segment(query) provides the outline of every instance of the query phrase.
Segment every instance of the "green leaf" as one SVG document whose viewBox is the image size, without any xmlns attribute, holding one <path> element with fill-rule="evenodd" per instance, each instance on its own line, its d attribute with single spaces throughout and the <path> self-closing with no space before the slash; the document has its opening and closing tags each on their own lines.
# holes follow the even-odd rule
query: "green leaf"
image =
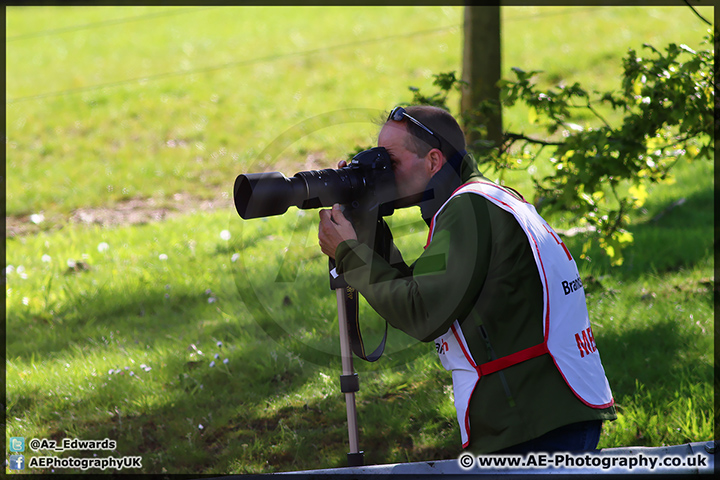
<svg viewBox="0 0 720 480">
<path fill-rule="evenodd" d="M 528 120 L 530 124 L 536 124 L 538 119 L 538 116 L 536 108 L 532 106 L 529 107 L 528 116 Z"/>
</svg>

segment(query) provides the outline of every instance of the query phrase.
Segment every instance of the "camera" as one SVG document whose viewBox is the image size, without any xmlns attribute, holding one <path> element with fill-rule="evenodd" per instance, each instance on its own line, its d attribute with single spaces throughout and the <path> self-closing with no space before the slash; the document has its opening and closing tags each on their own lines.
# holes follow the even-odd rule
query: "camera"
<svg viewBox="0 0 720 480">
<path fill-rule="evenodd" d="M 244 219 L 249 219 L 284 214 L 291 205 L 302 209 L 312 209 L 331 206 L 337 202 L 353 211 L 365 213 L 375 213 L 380 216 L 392 216 L 396 194 L 395 178 L 388 152 L 380 146 L 357 153 L 347 166 L 339 169 L 326 169 L 300 172 L 289 178 L 279 172 L 241 174 L 236 178 L 234 186 L 234 201 L 238 214 Z"/>
</svg>

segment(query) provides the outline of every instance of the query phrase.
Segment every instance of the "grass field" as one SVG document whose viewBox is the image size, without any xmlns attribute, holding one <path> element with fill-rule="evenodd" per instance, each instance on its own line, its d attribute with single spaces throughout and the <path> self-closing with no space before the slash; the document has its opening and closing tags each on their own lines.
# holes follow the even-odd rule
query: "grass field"
<svg viewBox="0 0 720 480">
<path fill-rule="evenodd" d="M 373 145 L 380 113 L 409 98 L 408 85 L 430 89 L 433 73 L 460 69 L 462 9 L 455 7 L 310 8 L 222 7 L 135 7 L 16 7 L 7 9 L 6 206 L 9 219 L 28 223 L 31 233 L 6 238 L 6 437 L 114 439 L 118 449 L 97 456 L 142 456 L 143 473 L 257 473 L 343 466 L 347 449 L 346 411 L 337 380 L 340 370 L 335 297 L 328 287 L 326 261 L 317 247 L 317 212 L 292 209 L 282 216 L 242 222 L 231 205 L 231 186 L 237 173 L 265 170 L 294 171 L 332 166 L 356 147 Z M 709 162 L 679 162 L 675 184 L 653 186 L 643 210 L 632 213 L 635 242 L 621 267 L 611 267 L 598 248 L 579 263 L 597 342 L 618 407 L 619 419 L 605 426 L 599 446 L 666 445 L 713 439 L 715 418 L 713 389 L 714 335 L 714 166 Z M 504 68 L 545 69 L 549 81 L 579 81 L 590 90 L 618 86 L 622 54 L 647 42 L 659 47 L 672 42 L 698 47 L 706 28 L 687 7 L 508 7 L 503 10 Z M 431 348 L 391 329 L 385 357 L 373 364 L 354 362 L 361 379 L 358 405 L 362 447 L 368 464 L 455 458 L 461 451 L 448 373 L 443 370 Z M 227 199 L 224 208 L 175 216 L 162 222 L 104 227 L 67 222 L 79 207 L 114 208 L 133 198 L 177 209 L 175 194 Z M 391 225 L 407 260 L 420 254 L 427 232 L 413 208 L 390 217 Z M 378 341 L 384 323 L 364 304 L 361 311 L 369 344 Z M 527 113 L 517 108 L 505 115 L 506 125 L 522 130 Z M 585 237 L 565 239 L 576 259 Z M 92 452 L 68 452 L 54 456 L 92 457 Z M 531 184 L 518 176 L 516 185 L 522 191 Z M 698 10 L 711 20 L 712 7 Z"/>
</svg>

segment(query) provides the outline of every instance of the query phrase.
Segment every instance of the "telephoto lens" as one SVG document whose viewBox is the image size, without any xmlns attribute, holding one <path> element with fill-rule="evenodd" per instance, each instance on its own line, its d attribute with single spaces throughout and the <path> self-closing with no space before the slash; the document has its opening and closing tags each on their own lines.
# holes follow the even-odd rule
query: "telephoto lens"
<svg viewBox="0 0 720 480">
<path fill-rule="evenodd" d="M 349 206 L 353 208 L 371 211 L 377 209 L 380 215 L 387 216 L 393 213 L 393 205 L 396 195 L 395 181 L 389 157 L 386 150 L 380 146 L 358 153 L 347 166 L 339 169 L 328 169 L 300 172 L 289 178 L 278 172 L 242 174 L 237 177 L 234 186 L 234 201 L 238 213 L 243 220 L 284 214 L 291 205 L 304 210 L 331 206 L 336 203 Z"/>
</svg>

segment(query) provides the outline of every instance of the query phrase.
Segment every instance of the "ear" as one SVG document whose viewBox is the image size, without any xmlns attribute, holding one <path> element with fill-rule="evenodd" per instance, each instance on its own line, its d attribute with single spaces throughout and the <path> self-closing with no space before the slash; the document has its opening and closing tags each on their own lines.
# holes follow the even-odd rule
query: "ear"
<svg viewBox="0 0 720 480">
<path fill-rule="evenodd" d="M 428 170 L 431 176 L 438 172 L 446 162 L 446 158 L 440 150 L 436 148 L 432 148 L 428 153 L 426 157 L 427 162 Z"/>
</svg>

